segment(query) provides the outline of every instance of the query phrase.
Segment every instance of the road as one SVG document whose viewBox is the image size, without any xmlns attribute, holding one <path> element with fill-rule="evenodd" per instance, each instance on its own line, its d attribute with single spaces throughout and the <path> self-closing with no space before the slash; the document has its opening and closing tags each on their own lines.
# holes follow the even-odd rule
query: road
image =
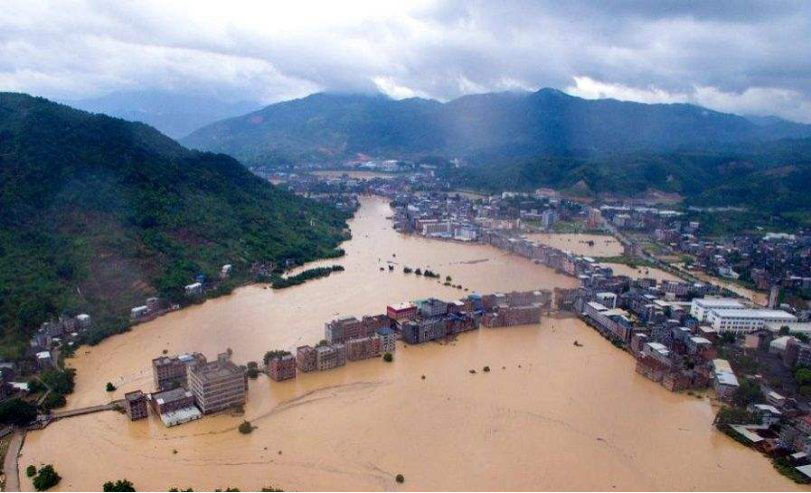
<svg viewBox="0 0 811 493">
<path fill-rule="evenodd" d="M 25 436 L 25 430 L 17 428 L 13 433 L 9 447 L 4 462 L 4 471 L 6 478 L 5 491 L 16 492 L 20 492 L 20 486 L 18 462 L 19 454 L 23 444 Z"/>
</svg>

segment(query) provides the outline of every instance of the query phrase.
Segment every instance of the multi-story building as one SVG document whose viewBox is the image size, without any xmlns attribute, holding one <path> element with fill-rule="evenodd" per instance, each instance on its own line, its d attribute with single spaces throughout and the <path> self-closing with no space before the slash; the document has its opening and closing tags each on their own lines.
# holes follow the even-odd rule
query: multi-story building
<svg viewBox="0 0 811 493">
<path fill-rule="evenodd" d="M 153 359 L 152 363 L 153 371 L 153 377 L 156 390 L 161 391 L 179 387 L 188 387 L 187 377 L 188 367 L 193 364 L 203 363 L 207 362 L 205 356 L 199 353 L 192 353 L 175 356 L 163 356 Z"/>
<path fill-rule="evenodd" d="M 730 399 L 739 386 L 739 383 L 728 361 L 721 359 L 715 359 L 713 362 L 713 381 L 715 390 L 718 397 L 725 400 Z"/>
<path fill-rule="evenodd" d="M 346 347 L 342 344 L 334 344 L 332 345 L 315 347 L 316 355 L 316 366 L 317 370 L 322 371 L 346 365 Z"/>
<path fill-rule="evenodd" d="M 177 388 L 151 394 L 151 401 L 154 411 L 160 415 L 168 414 L 191 407 L 195 406 L 195 399 L 193 393 L 183 388 Z"/>
<path fill-rule="evenodd" d="M 385 327 L 377 330 L 377 334 L 380 338 L 381 342 L 380 347 L 381 352 L 387 353 L 394 353 L 396 349 L 396 336 L 394 331 L 389 327 Z"/>
<path fill-rule="evenodd" d="M 126 393 L 124 397 L 125 409 L 127 416 L 133 421 L 148 417 L 148 408 L 146 395 L 142 391 L 138 390 Z"/>
<path fill-rule="evenodd" d="M 381 346 L 381 337 L 376 334 L 371 336 L 347 341 L 346 346 L 347 359 L 351 361 L 356 361 L 380 356 Z"/>
<path fill-rule="evenodd" d="M 741 301 L 733 298 L 698 298 L 691 301 L 690 315 L 692 316 L 701 322 L 706 322 L 710 311 L 722 309 L 727 310 L 742 310 L 748 308 Z"/>
<path fill-rule="evenodd" d="M 447 336 L 447 329 L 446 320 L 441 317 L 427 319 L 423 319 L 418 322 L 410 321 L 405 322 L 402 327 L 403 340 L 409 344 L 418 344 L 441 338 Z"/>
<path fill-rule="evenodd" d="M 387 316 L 394 321 L 407 320 L 414 320 L 417 315 L 417 306 L 411 303 L 405 302 L 400 304 L 390 305 L 387 306 Z"/>
<path fill-rule="evenodd" d="M 430 299 L 420 300 L 416 302 L 417 307 L 419 311 L 419 315 L 424 318 L 431 318 L 446 315 L 448 310 L 447 303 L 435 298 L 428 298 Z"/>
<path fill-rule="evenodd" d="M 708 312 L 707 321 L 717 332 L 724 332 L 747 333 L 763 328 L 767 322 L 774 323 L 791 323 L 797 321 L 797 317 L 787 312 L 780 310 L 756 309 L 715 309 Z"/>
<path fill-rule="evenodd" d="M 268 362 L 267 369 L 269 377 L 275 381 L 281 381 L 296 378 L 296 373 L 297 359 L 292 354 L 289 353 L 281 355 L 271 358 Z"/>
<path fill-rule="evenodd" d="M 162 422 L 169 427 L 195 420 L 203 417 L 200 411 L 195 405 L 195 398 L 191 391 L 182 388 L 176 388 L 170 390 L 154 393 L 149 397 L 154 411 L 158 414 Z"/>
<path fill-rule="evenodd" d="M 788 337 L 784 354 L 783 355 L 783 362 L 788 368 L 803 367 L 811 367 L 811 344 L 801 342 L 793 337 Z"/>
<path fill-rule="evenodd" d="M 247 384 L 245 370 L 232 362 L 228 353 L 221 353 L 215 361 L 193 365 L 189 366 L 188 377 L 189 388 L 193 394 L 198 406 L 204 414 L 214 413 L 231 407 L 245 405 L 247 390 Z"/>
<path fill-rule="evenodd" d="M 296 356 L 296 363 L 299 371 L 306 372 L 315 371 L 317 368 L 317 353 L 316 349 L 308 345 L 297 347 Z"/>
<path fill-rule="evenodd" d="M 352 316 L 346 316 L 334 320 L 325 324 L 325 338 L 329 344 L 342 343 L 348 340 L 364 336 L 364 327 L 361 321 Z"/>
</svg>

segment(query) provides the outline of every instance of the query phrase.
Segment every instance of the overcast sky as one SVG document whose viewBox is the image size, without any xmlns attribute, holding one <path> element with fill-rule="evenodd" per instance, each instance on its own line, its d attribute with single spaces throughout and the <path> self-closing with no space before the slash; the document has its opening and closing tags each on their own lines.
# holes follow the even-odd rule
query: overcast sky
<svg viewBox="0 0 811 493">
<path fill-rule="evenodd" d="M 629 1 L 610 0 L 522 1 L 347 1 L 311 2 L 306 0 L 250 2 L 224 0 L 208 3 L 200 0 L 84 1 L 3 0 L 0 9 L 0 90 L 20 91 L 60 99 L 95 97 L 117 90 L 164 89 L 216 95 L 222 98 L 276 102 L 320 91 L 382 91 L 396 98 L 419 96 L 445 100 L 471 93 L 552 87 L 583 97 L 608 97 L 646 102 L 691 102 L 719 110 L 742 114 L 773 115 L 811 123 L 811 1 L 688 0 Z"/>
</svg>

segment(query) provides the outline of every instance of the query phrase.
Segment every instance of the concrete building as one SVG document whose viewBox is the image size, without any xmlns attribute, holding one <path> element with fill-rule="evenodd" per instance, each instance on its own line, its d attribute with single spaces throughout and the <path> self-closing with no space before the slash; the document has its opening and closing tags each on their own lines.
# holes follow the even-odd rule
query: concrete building
<svg viewBox="0 0 811 493">
<path fill-rule="evenodd" d="M 195 283 L 185 286 L 184 290 L 187 297 L 188 296 L 197 296 L 202 294 L 202 284 L 199 282 L 195 282 Z"/>
<path fill-rule="evenodd" d="M 153 380 L 157 391 L 164 391 L 179 387 L 188 387 L 187 375 L 189 366 L 193 364 L 203 363 L 207 362 L 205 356 L 199 353 L 193 353 L 176 356 L 162 356 L 152 360 L 153 376 Z"/>
<path fill-rule="evenodd" d="M 275 381 L 281 381 L 295 378 L 296 376 L 297 359 L 292 354 L 288 353 L 287 354 L 274 357 L 268 361 L 267 370 L 270 378 Z"/>
<path fill-rule="evenodd" d="M 376 357 L 380 356 L 381 348 L 381 338 L 377 334 L 371 335 L 373 336 L 362 338 L 349 340 L 346 344 L 347 359 L 351 361 L 357 361 Z"/>
<path fill-rule="evenodd" d="M 689 314 L 701 322 L 706 322 L 710 311 L 719 309 L 734 310 L 740 310 L 747 309 L 747 306 L 737 299 L 733 298 L 699 298 L 692 300 Z"/>
<path fill-rule="evenodd" d="M 767 322 L 772 323 L 789 323 L 797 321 L 797 317 L 787 312 L 780 310 L 756 309 L 714 309 L 709 311 L 706 317 L 707 322 L 715 329 L 719 332 L 724 332 L 747 333 L 763 328 Z"/>
<path fill-rule="evenodd" d="M 364 327 L 360 320 L 353 316 L 346 316 L 334 320 L 325 324 L 325 339 L 329 344 L 342 343 L 348 340 L 361 337 L 365 337 Z"/>
<path fill-rule="evenodd" d="M 727 360 L 719 359 L 713 360 L 713 383 L 716 393 L 720 399 L 726 400 L 730 399 L 739 386 L 738 380 Z"/>
<path fill-rule="evenodd" d="M 407 320 L 414 320 L 417 315 L 417 306 L 408 302 L 387 306 L 387 316 L 394 321 Z"/>
<path fill-rule="evenodd" d="M 342 344 L 334 344 L 327 346 L 320 346 L 315 348 L 316 356 L 316 366 L 317 370 L 322 371 L 346 365 L 346 346 Z"/>
<path fill-rule="evenodd" d="M 245 370 L 231 362 L 229 353 L 221 353 L 215 361 L 189 366 L 188 377 L 189 388 L 194 395 L 197 405 L 204 414 L 209 414 L 221 411 L 234 406 L 242 406 L 246 402 L 247 384 Z"/>
<path fill-rule="evenodd" d="M 377 329 L 377 334 L 381 340 L 381 344 L 380 351 L 384 353 L 394 353 L 396 349 L 396 336 L 394 331 L 388 327 Z"/>
<path fill-rule="evenodd" d="M 202 418 L 200 410 L 195 405 L 195 398 L 191 391 L 181 388 L 175 388 L 175 389 L 154 393 L 150 397 L 151 402 L 153 409 L 160 417 L 163 423 L 169 427 Z"/>
<path fill-rule="evenodd" d="M 448 308 L 447 303 L 435 298 L 429 298 L 424 300 L 420 300 L 416 302 L 417 307 L 419 311 L 419 315 L 424 318 L 429 318 L 443 316 L 447 314 Z"/>
<path fill-rule="evenodd" d="M 303 346 L 299 346 L 296 351 L 296 363 L 299 371 L 306 372 L 315 371 L 317 368 L 317 354 L 316 349 L 308 345 Z"/>
<path fill-rule="evenodd" d="M 125 393 L 124 398 L 125 410 L 128 417 L 133 421 L 148 417 L 148 410 L 147 397 L 141 390 Z"/>
</svg>

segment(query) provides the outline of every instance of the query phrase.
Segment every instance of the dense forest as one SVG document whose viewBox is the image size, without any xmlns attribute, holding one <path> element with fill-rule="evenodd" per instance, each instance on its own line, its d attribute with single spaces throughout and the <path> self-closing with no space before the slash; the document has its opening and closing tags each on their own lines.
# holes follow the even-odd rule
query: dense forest
<svg viewBox="0 0 811 493">
<path fill-rule="evenodd" d="M 115 331 L 124 327 L 129 308 L 143 303 L 145 297 L 156 294 L 168 300 L 182 300 L 183 287 L 200 274 L 214 280 L 223 264 L 234 265 L 234 282 L 247 278 L 253 263 L 303 262 L 339 254 L 336 248 L 344 236 L 346 215 L 272 186 L 248 172 L 243 166 L 228 156 L 190 151 L 146 125 L 88 113 L 22 94 L 0 93 L 0 310 L 4 356 L 21 352 L 26 338 L 45 320 L 61 313 L 87 312 L 94 318 L 94 331 Z"/>
</svg>

